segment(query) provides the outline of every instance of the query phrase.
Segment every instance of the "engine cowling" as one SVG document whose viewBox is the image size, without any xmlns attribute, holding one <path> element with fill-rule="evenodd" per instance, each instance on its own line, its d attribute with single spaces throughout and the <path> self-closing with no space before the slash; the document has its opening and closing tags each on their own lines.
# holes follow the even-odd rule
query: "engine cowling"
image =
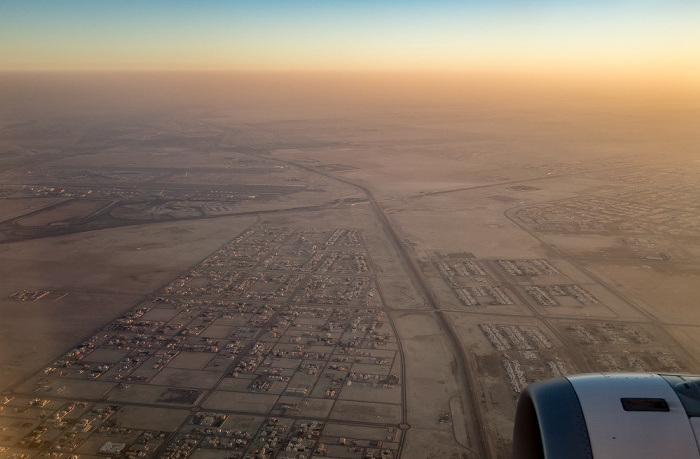
<svg viewBox="0 0 700 459">
<path fill-rule="evenodd" d="M 591 373 L 548 379 L 530 385 L 522 392 L 517 405 L 513 439 L 513 459 L 560 459 L 650 458 L 679 459 L 700 458 L 700 376 L 656 373 Z"/>
</svg>

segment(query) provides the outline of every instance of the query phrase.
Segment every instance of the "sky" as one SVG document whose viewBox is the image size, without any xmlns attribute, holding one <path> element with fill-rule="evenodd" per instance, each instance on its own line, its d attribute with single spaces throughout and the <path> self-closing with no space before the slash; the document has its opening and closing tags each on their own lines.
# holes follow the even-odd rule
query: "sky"
<svg viewBox="0 0 700 459">
<path fill-rule="evenodd" d="M 624 75 L 694 79 L 700 76 L 700 2 L 696 0 L 558 0 L 413 0 L 403 1 L 381 0 L 276 0 L 237 1 L 127 0 L 0 0 L 0 71 L 316 71 L 393 71 L 549 73 Z"/>
</svg>

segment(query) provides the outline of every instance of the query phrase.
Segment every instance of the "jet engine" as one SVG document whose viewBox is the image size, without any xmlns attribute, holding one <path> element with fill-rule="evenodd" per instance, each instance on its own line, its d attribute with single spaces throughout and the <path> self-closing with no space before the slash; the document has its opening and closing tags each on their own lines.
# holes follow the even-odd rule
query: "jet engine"
<svg viewBox="0 0 700 459">
<path fill-rule="evenodd" d="M 554 378 L 530 384 L 520 395 L 516 412 L 513 440 L 513 459 L 613 459 L 630 458 L 681 459 L 700 458 L 700 376 L 658 373 L 591 373 Z"/>
</svg>

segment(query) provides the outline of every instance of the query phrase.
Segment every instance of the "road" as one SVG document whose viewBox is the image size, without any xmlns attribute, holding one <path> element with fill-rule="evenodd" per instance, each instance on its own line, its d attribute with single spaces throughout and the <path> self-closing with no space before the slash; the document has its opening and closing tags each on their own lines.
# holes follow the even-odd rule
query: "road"
<svg viewBox="0 0 700 459">
<path fill-rule="evenodd" d="M 416 261 L 407 250 L 394 225 L 388 217 L 371 190 L 365 186 L 342 177 L 306 165 L 264 154 L 259 151 L 247 152 L 243 149 L 236 148 L 237 152 L 278 161 L 282 163 L 350 185 L 362 191 L 365 195 L 373 212 L 389 237 L 402 262 L 411 278 L 412 282 L 427 304 L 432 309 L 440 327 L 450 342 L 455 359 L 457 377 L 463 393 L 464 412 L 468 418 L 465 423 L 468 430 L 468 435 L 472 442 L 468 451 L 479 458 L 495 457 L 496 453 L 495 447 L 486 434 L 483 416 L 477 404 L 477 397 L 473 377 L 470 371 L 466 353 L 457 335 L 440 307 L 436 296 L 429 286 L 421 270 Z M 406 389 L 404 387 L 403 411 L 406 418 L 407 405 L 405 398 Z M 225 140 L 219 145 L 223 148 L 233 149 L 233 146 L 225 145 Z M 406 435 L 402 435 L 399 453 L 403 447 Z M 397 333 L 397 340 L 400 346 L 400 334 Z M 402 352 L 402 359 L 405 363 L 405 357 Z"/>
</svg>

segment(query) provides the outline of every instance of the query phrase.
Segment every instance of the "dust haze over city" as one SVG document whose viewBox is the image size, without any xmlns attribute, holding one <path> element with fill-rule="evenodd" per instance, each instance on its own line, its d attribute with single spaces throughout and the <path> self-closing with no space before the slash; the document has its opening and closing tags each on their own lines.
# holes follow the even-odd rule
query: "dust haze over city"
<svg viewBox="0 0 700 459">
<path fill-rule="evenodd" d="M 118 6 L 87 2 L 1 2 L 0 7 L 0 377 L 0 457 L 5 458 L 489 458 L 509 458 L 517 397 L 527 384 L 551 377 L 597 371 L 700 372 L 700 128 L 700 7 L 693 2 L 595 2 L 587 7 L 555 2 L 370 2 L 122 2 Z"/>
</svg>

